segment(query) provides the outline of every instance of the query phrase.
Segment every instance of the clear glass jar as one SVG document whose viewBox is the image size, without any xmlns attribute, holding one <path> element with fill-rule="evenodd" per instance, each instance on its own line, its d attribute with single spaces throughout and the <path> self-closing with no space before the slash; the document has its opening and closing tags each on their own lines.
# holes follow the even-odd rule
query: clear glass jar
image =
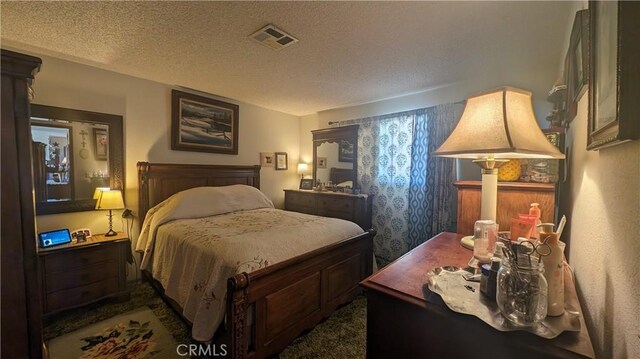
<svg viewBox="0 0 640 359">
<path fill-rule="evenodd" d="M 502 265 L 498 273 L 497 294 L 496 298 L 498 306 L 501 312 L 509 321 L 518 326 L 531 326 L 543 320 L 547 314 L 547 283 L 544 277 L 544 267 L 542 263 L 538 263 L 537 259 L 531 263 L 522 264 L 514 268 L 508 260 L 503 261 Z"/>
</svg>

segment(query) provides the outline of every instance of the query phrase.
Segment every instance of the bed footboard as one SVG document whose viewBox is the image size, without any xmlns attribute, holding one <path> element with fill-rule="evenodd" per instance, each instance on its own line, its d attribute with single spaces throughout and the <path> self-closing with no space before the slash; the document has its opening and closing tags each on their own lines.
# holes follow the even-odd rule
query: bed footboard
<svg viewBox="0 0 640 359">
<path fill-rule="evenodd" d="M 306 330 L 311 328 L 330 315 L 337 307 L 354 299 L 360 292 L 359 282 L 371 274 L 373 265 L 373 238 L 375 231 L 371 230 L 362 234 L 251 273 L 238 274 L 228 280 L 227 309 L 227 318 L 231 318 L 228 328 L 229 345 L 232 358 L 262 358 L 279 353 L 294 339 Z M 250 327 L 247 322 L 248 313 L 255 319 Z M 253 313 L 246 312 L 253 309 Z"/>
</svg>

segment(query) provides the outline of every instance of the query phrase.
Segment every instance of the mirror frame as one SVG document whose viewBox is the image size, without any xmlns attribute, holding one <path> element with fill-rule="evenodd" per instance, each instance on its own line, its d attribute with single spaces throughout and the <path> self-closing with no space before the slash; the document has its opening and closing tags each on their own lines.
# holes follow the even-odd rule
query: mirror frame
<svg viewBox="0 0 640 359">
<path fill-rule="evenodd" d="M 62 120 L 74 122 L 80 122 L 101 124 L 109 126 L 109 156 L 108 158 L 109 166 L 110 188 L 121 190 L 124 196 L 124 162 L 123 129 L 123 117 L 118 115 L 108 114 L 79 110 L 43 105 L 31 104 L 31 112 L 30 117 L 35 117 Z M 95 203 L 94 199 L 76 200 L 69 201 L 49 202 L 36 202 L 36 215 L 42 215 L 86 211 L 95 210 Z"/>
<path fill-rule="evenodd" d="M 312 130 L 313 140 L 313 180 L 315 185 L 317 177 L 317 148 L 323 143 L 330 143 L 334 142 L 339 144 L 341 140 L 350 140 L 353 144 L 354 148 L 353 163 L 353 188 L 359 188 L 358 183 L 358 133 L 359 125 L 349 125 L 340 127 Z"/>
</svg>

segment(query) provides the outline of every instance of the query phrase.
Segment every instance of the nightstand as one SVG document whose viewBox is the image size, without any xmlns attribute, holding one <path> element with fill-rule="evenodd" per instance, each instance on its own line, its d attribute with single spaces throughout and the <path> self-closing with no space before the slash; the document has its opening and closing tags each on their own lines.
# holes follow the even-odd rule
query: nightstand
<svg viewBox="0 0 640 359">
<path fill-rule="evenodd" d="M 80 306 L 106 298 L 112 297 L 121 300 L 129 300 L 129 294 L 126 284 L 126 268 L 127 262 L 132 263 L 131 242 L 125 233 L 119 233 L 115 236 L 107 237 L 101 234 L 94 235 L 85 242 L 68 244 L 49 248 L 39 248 L 38 253 L 40 262 L 43 298 L 43 312 L 45 316 L 63 310 Z"/>
</svg>

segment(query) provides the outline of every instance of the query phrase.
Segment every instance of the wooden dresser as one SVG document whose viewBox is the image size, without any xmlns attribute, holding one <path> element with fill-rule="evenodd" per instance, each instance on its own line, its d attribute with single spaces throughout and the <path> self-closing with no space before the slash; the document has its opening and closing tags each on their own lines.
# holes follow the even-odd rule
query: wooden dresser
<svg viewBox="0 0 640 359">
<path fill-rule="evenodd" d="M 411 251 L 360 283 L 367 291 L 367 357 L 371 359 L 380 358 L 509 358 L 595 358 L 594 352 L 582 313 L 580 317 L 581 330 L 577 332 L 565 332 L 553 339 L 545 339 L 524 331 L 500 332 L 474 316 L 457 313 L 449 309 L 439 295 L 432 292 L 427 288 L 427 273 L 434 268 L 447 265 L 465 267 L 473 252 L 460 246 L 461 235 L 450 233 L 441 233 Z M 574 293 L 569 298 L 577 299 L 573 282 L 565 279 L 565 293 Z M 580 303 L 574 302 L 571 307 L 580 308 Z"/>
<path fill-rule="evenodd" d="M 39 249 L 39 255 L 41 263 L 43 302 L 43 311 L 46 316 L 61 310 L 81 306 L 108 297 L 115 297 L 120 300 L 126 300 L 130 297 L 126 284 L 126 264 L 132 260 L 130 241 L 125 234 L 119 233 L 111 238 L 103 235 L 94 235 L 85 242 L 65 245 L 44 249 Z"/>
<path fill-rule="evenodd" d="M 550 223 L 555 222 L 555 184 L 515 182 L 498 182 L 497 209 L 497 222 L 501 231 L 510 230 L 510 220 L 517 217 L 518 213 L 527 213 L 531 203 L 539 203 L 541 211 L 541 221 Z M 458 191 L 458 201 L 457 232 L 466 235 L 472 235 L 475 221 L 480 220 L 481 196 L 481 181 L 458 181 L 454 183 Z"/>
<path fill-rule="evenodd" d="M 359 225 L 365 230 L 372 228 L 372 196 L 364 194 L 356 195 L 348 194 L 337 192 L 323 192 L 307 190 L 285 190 L 285 210 L 316 215 L 343 219 L 351 221 Z"/>
</svg>

